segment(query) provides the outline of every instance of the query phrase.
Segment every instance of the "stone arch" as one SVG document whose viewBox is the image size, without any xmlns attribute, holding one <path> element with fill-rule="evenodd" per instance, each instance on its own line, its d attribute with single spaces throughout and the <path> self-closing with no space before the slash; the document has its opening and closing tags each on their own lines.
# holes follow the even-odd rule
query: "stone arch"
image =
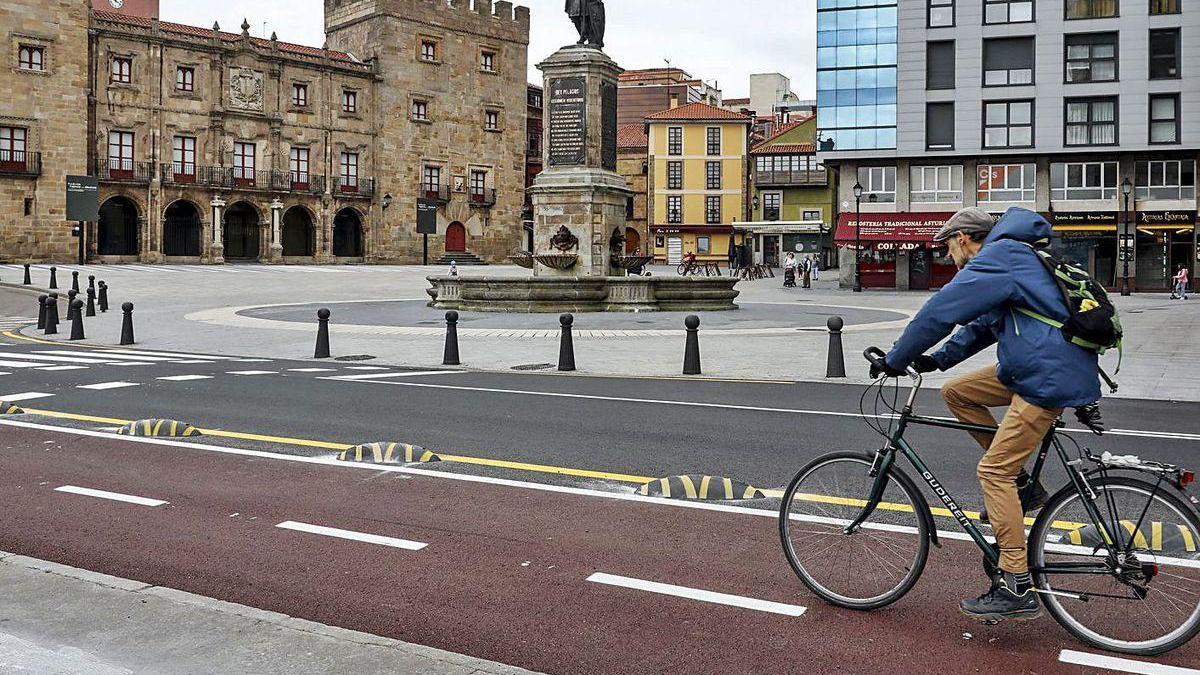
<svg viewBox="0 0 1200 675">
<path fill-rule="evenodd" d="M 164 256 L 197 257 L 201 255 L 202 225 L 202 209 L 191 200 L 181 198 L 172 202 L 164 209 L 162 226 L 163 230 L 162 243 L 162 252 Z"/>
<path fill-rule="evenodd" d="M 96 249 L 99 256 L 136 256 L 139 252 L 140 233 L 139 210 L 133 199 L 119 195 L 108 198 L 101 206 L 98 215 Z"/>
<path fill-rule="evenodd" d="M 283 213 L 280 233 L 282 249 L 282 255 L 286 257 L 312 257 L 315 253 L 315 239 L 316 233 L 315 220 L 310 210 L 302 205 L 293 205 Z"/>
<path fill-rule="evenodd" d="M 445 238 L 445 251 L 449 253 L 456 252 L 466 252 L 467 233 L 466 228 L 462 222 L 456 220 L 452 222 L 447 226 Z"/>
<path fill-rule="evenodd" d="M 223 226 L 224 258 L 228 260 L 258 260 L 261 255 L 262 231 L 264 223 L 260 210 L 250 201 L 241 200 L 231 204 L 225 209 Z"/>
<path fill-rule="evenodd" d="M 344 207 L 337 212 L 334 218 L 332 230 L 332 254 L 336 257 L 362 257 L 364 234 L 362 214 L 357 210 L 351 207 Z"/>
</svg>

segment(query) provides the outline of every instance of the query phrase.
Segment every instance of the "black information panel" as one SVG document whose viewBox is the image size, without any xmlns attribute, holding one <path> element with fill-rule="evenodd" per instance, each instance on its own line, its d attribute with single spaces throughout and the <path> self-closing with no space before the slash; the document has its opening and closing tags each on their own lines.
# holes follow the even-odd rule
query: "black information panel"
<svg viewBox="0 0 1200 675">
<path fill-rule="evenodd" d="M 417 233 L 424 234 L 437 234 L 437 212 L 440 204 L 435 200 L 424 198 L 418 198 L 417 203 Z"/>
<path fill-rule="evenodd" d="M 587 137 L 585 80 L 581 77 L 551 79 L 548 95 L 549 130 L 548 135 L 548 160 L 550 165 L 557 166 L 582 165 L 586 163 L 586 141 Z"/>
<path fill-rule="evenodd" d="M 612 171 L 616 171 L 617 163 L 617 88 L 615 84 L 606 82 L 601 84 L 602 140 L 601 151 L 602 168 Z"/>
</svg>

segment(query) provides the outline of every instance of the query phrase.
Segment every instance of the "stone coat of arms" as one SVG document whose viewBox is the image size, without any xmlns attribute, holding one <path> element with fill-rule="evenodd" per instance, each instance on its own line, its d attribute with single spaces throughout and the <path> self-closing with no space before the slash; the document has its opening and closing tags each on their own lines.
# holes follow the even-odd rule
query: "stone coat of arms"
<svg viewBox="0 0 1200 675">
<path fill-rule="evenodd" d="M 262 110 L 263 104 L 263 74 L 247 68 L 238 68 L 231 71 L 229 83 L 229 99 L 232 107 L 248 110 Z"/>
</svg>

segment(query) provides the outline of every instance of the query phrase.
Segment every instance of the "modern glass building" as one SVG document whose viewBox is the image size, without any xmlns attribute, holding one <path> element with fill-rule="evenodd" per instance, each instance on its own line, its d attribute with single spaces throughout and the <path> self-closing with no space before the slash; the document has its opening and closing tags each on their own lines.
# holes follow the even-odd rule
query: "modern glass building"
<svg viewBox="0 0 1200 675">
<path fill-rule="evenodd" d="M 896 149 L 897 53 L 897 0 L 817 0 L 817 78 L 818 138 L 821 151 L 880 149 Z"/>
</svg>

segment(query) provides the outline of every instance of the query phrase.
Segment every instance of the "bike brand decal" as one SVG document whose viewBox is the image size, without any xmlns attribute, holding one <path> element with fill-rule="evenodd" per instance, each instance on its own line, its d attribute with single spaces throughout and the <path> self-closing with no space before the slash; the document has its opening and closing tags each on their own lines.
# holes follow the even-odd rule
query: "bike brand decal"
<svg viewBox="0 0 1200 675">
<path fill-rule="evenodd" d="M 969 520 L 961 510 L 954 500 L 935 478 L 932 474 L 927 471 L 923 471 L 922 475 L 938 497 L 942 500 L 944 504 L 961 524 L 965 526 L 969 524 Z"/>
</svg>

